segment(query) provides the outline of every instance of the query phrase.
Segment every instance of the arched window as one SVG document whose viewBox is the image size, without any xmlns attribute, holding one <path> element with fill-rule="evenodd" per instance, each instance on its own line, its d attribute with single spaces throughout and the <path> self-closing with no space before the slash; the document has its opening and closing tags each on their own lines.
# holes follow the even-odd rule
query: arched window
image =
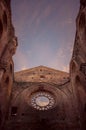
<svg viewBox="0 0 86 130">
<path fill-rule="evenodd" d="M 11 116 L 16 116 L 17 115 L 17 111 L 19 109 L 15 106 L 14 105 L 11 109 Z"/>
</svg>

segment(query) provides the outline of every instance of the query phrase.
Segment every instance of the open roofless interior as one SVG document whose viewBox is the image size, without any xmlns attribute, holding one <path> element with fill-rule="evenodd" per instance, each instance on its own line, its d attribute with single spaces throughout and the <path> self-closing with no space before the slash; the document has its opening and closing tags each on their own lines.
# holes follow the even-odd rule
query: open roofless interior
<svg viewBox="0 0 86 130">
<path fill-rule="evenodd" d="M 84 0 L 80 0 L 80 7 L 79 12 L 77 16 L 76 23 L 76 32 L 74 46 L 71 59 L 70 60 L 70 69 L 69 73 L 41 65 L 41 66 L 31 68 L 17 72 L 14 73 L 14 62 L 12 58 L 14 54 L 15 56 L 17 46 L 19 46 L 18 43 L 18 39 L 15 33 L 15 30 L 12 21 L 11 11 L 10 0 L 1 0 L 0 3 L 0 130 L 56 130 L 86 130 L 86 44 L 86 1 Z"/>
</svg>

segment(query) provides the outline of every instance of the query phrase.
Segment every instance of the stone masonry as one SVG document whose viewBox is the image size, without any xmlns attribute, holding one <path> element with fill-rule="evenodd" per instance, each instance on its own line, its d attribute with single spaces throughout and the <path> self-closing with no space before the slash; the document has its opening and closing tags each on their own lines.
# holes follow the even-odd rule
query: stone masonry
<svg viewBox="0 0 86 130">
<path fill-rule="evenodd" d="M 70 71 L 68 75 L 68 73 L 57 70 L 43 66 L 40 66 L 22 71 L 14 73 L 14 64 L 12 58 L 12 57 L 15 53 L 18 44 L 13 25 L 12 24 L 11 17 L 11 13 L 10 0 L 0 0 L 0 130 L 56 130 L 86 130 L 86 0 L 80 0 L 80 9 L 78 15 L 76 19 L 76 33 L 73 52 L 72 57 L 70 63 Z"/>
</svg>

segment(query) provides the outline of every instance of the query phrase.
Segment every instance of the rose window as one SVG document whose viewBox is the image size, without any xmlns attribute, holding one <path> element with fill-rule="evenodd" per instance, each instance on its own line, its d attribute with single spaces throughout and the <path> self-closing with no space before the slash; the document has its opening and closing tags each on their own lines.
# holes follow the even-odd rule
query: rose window
<svg viewBox="0 0 86 130">
<path fill-rule="evenodd" d="M 40 110 L 47 110 L 53 107 L 53 106 L 55 102 L 53 95 L 48 92 L 37 92 L 33 94 L 31 98 L 31 104 L 35 109 Z"/>
</svg>

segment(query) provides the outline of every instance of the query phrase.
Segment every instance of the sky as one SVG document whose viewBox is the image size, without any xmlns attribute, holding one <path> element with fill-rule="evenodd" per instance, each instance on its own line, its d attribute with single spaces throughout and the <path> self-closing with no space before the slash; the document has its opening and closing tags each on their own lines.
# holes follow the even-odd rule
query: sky
<svg viewBox="0 0 86 130">
<path fill-rule="evenodd" d="M 13 57 L 14 61 L 15 71 L 18 71 L 42 65 L 45 66 L 68 72 L 69 70 L 69 64 L 71 59 L 73 48 L 75 36 L 76 29 L 76 25 L 75 21 L 79 10 L 79 0 L 13 0 L 11 1 L 12 15 L 12 21 L 15 29 L 15 33 L 18 38 L 18 47 L 15 56 Z"/>
</svg>

